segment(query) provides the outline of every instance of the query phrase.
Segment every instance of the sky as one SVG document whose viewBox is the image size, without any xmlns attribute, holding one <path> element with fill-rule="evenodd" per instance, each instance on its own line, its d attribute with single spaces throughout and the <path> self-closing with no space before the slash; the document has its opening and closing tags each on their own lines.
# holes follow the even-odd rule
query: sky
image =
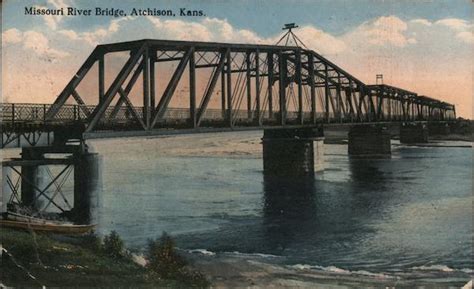
<svg viewBox="0 0 474 289">
<path fill-rule="evenodd" d="M 472 118 L 474 41 L 473 28 L 473 3 L 469 0 L 291 0 L 228 1 L 220 0 L 196 1 L 183 0 L 165 1 L 132 1 L 44 0 L 40 1 L 22 0 L 4 0 L 2 6 L 2 96 L 4 102 L 16 102 L 51 103 L 70 79 L 97 44 L 148 38 L 163 39 L 274 44 L 283 32 L 281 28 L 284 23 L 295 22 L 301 27 L 294 31 L 308 47 L 320 53 L 366 83 L 374 83 L 376 74 L 384 74 L 384 83 L 396 86 L 455 104 L 458 116 Z M 81 16 L 39 16 L 25 15 L 25 8 L 30 6 L 55 9 L 73 7 L 78 9 L 113 8 L 123 9 L 127 13 L 133 8 L 147 8 L 172 9 L 178 15 L 172 17 L 139 16 L 135 17 Z M 203 16 L 189 17 L 179 16 L 179 8 L 203 10 Z"/>
</svg>

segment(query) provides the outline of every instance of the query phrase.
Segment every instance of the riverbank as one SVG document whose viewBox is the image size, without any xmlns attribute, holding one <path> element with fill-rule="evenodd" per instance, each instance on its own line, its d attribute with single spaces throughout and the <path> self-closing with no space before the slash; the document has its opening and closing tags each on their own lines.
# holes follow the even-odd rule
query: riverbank
<svg viewBox="0 0 474 289">
<path fill-rule="evenodd" d="M 344 289 L 367 288 L 431 288 L 435 289 L 462 288 L 472 288 L 472 283 L 468 284 L 470 278 L 469 273 L 452 271 L 447 268 L 433 268 L 421 269 L 411 274 L 396 274 L 376 273 L 364 271 L 349 271 L 331 266 L 327 267 L 303 265 L 301 264 L 289 266 L 281 264 L 278 256 L 255 254 L 225 253 L 215 253 L 204 250 L 195 250 L 184 254 L 188 260 L 206 276 L 214 288 L 315 288 Z"/>
<path fill-rule="evenodd" d="M 202 287 L 203 280 L 188 279 L 172 280 L 162 279 L 134 261 L 131 257 L 113 258 L 97 251 L 97 240 L 93 237 L 69 237 L 53 236 L 1 228 L 1 259 L 0 280 L 4 286 L 17 288 L 28 287 L 26 288 L 57 287 L 61 288 L 68 287 L 108 288 L 179 288 Z"/>
<path fill-rule="evenodd" d="M 204 275 L 208 282 L 203 286 L 202 279 L 198 282 L 194 279 L 165 280 L 145 268 L 146 261 L 141 257 L 131 255 L 127 258 L 112 258 L 96 251 L 96 239 L 89 237 L 65 237 L 31 233 L 1 228 L 2 248 L 0 278 L 2 285 L 10 287 L 26 287 L 31 288 L 46 287 L 131 288 L 203 288 L 208 286 L 212 288 L 320 288 L 341 289 L 364 288 L 385 288 L 389 287 L 404 288 L 459 288 L 469 281 L 466 274 L 453 273 L 445 269 L 441 272 L 425 272 L 421 274 L 407 276 L 393 275 L 360 271 L 352 272 L 334 267 L 323 267 L 304 265 L 287 266 L 281 263 L 281 257 L 271 255 L 231 253 L 215 253 L 203 250 L 179 250 L 179 254 L 189 262 L 188 270 L 198 271 Z"/>
</svg>

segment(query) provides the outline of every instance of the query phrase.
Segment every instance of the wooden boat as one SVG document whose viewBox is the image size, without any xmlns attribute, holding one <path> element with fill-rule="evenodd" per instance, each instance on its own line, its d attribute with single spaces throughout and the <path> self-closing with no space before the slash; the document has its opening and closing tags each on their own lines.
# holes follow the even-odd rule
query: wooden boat
<svg viewBox="0 0 474 289">
<path fill-rule="evenodd" d="M 3 218 L 0 221 L 0 227 L 6 227 L 37 231 L 71 235 L 82 234 L 89 233 L 96 225 L 94 224 L 82 225 L 78 225 L 68 222 L 64 222 L 42 219 L 9 212 L 3 214 Z"/>
</svg>

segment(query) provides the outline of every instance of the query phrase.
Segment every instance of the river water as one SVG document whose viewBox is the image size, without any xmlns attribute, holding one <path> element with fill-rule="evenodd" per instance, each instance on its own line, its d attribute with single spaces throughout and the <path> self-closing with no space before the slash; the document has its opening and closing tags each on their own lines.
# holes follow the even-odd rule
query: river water
<svg viewBox="0 0 474 289">
<path fill-rule="evenodd" d="M 347 145 L 325 144 L 324 149 L 324 171 L 315 174 L 315 179 L 279 179 L 264 177 L 260 142 L 261 132 L 240 132 L 236 133 L 206 134 L 161 138 L 93 141 L 92 145 L 104 158 L 104 196 L 99 227 L 100 232 L 117 230 L 131 248 L 142 249 L 149 238 L 157 238 L 163 230 L 174 236 L 179 247 L 185 249 L 202 249 L 212 252 L 232 252 L 244 254 L 263 254 L 277 256 L 287 265 L 320 268 L 338 268 L 346 270 L 391 273 L 421 270 L 459 271 L 470 274 L 474 266 L 472 256 L 472 148 L 446 147 L 408 147 L 393 143 L 391 159 L 350 159 L 347 154 Z"/>
<path fill-rule="evenodd" d="M 260 140 L 262 132 L 239 132 L 235 133 L 205 134 L 154 138 L 111 139 L 90 141 L 91 147 L 103 156 L 103 177 L 104 191 L 98 231 L 103 234 L 116 229 L 130 248 L 143 251 L 148 239 L 159 237 L 163 230 L 175 237 L 178 246 L 183 249 L 217 253 L 222 252 L 252 256 L 268 256 L 268 261 L 292 267 L 391 274 L 413 274 L 417 272 L 432 271 L 442 274 L 456 273 L 468 278 L 474 267 L 472 256 L 473 237 L 472 218 L 472 148 L 448 147 L 415 147 L 403 146 L 392 140 L 392 157 L 388 159 L 350 159 L 347 154 L 347 145 L 324 144 L 324 171 L 316 173 L 314 179 L 279 179 L 264 177 Z M 444 145 L 454 144 L 446 141 Z"/>
</svg>

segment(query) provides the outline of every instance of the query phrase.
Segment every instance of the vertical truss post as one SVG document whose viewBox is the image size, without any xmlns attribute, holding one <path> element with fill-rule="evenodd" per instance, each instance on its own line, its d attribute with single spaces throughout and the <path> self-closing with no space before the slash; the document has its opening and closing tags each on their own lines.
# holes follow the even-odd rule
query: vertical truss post
<svg viewBox="0 0 474 289">
<path fill-rule="evenodd" d="M 409 98 L 406 105 L 407 105 L 407 118 L 405 119 L 410 120 L 411 120 L 411 103 Z"/>
<path fill-rule="evenodd" d="M 281 125 L 285 125 L 286 119 L 286 89 L 287 67 L 287 60 L 285 54 L 281 51 L 279 51 L 279 96 L 280 114 L 280 118 L 279 120 Z"/>
<path fill-rule="evenodd" d="M 246 53 L 246 82 L 247 102 L 247 108 L 248 118 L 249 120 L 252 119 L 252 108 L 251 97 L 252 99 L 251 90 L 251 63 L 250 56 L 251 58 L 251 53 L 252 52 L 248 51 Z"/>
<path fill-rule="evenodd" d="M 156 93 L 156 81 L 155 70 L 156 54 L 156 50 L 152 50 L 152 52 L 149 56 L 150 82 L 150 107 L 153 108 L 157 105 L 155 103 Z"/>
<path fill-rule="evenodd" d="M 392 99 L 390 95 L 390 93 L 389 91 L 387 95 L 388 107 L 388 120 L 391 121 L 392 119 Z"/>
<path fill-rule="evenodd" d="M 303 97 L 302 92 L 303 94 L 302 83 L 302 77 L 301 50 L 297 48 L 296 53 L 296 77 L 298 88 L 298 111 L 299 123 L 302 124 L 304 123 L 303 102 Z"/>
<path fill-rule="evenodd" d="M 362 105 L 365 104 L 365 109 L 366 115 L 365 119 L 370 122 L 370 110 L 367 104 L 366 103 L 365 97 L 366 95 L 365 87 L 363 85 L 359 85 L 359 104 L 358 109 L 360 113 L 360 119 L 362 122 Z"/>
<path fill-rule="evenodd" d="M 378 89 L 377 88 L 378 100 L 377 116 L 377 120 L 383 120 L 383 111 L 384 95 L 384 89 L 382 88 Z"/>
<path fill-rule="evenodd" d="M 256 95 L 256 100 L 255 98 L 256 104 L 256 118 L 258 122 L 258 125 L 261 125 L 261 116 L 260 118 L 261 112 L 260 93 L 260 67 L 259 50 L 257 49 L 255 53 L 255 75 Z"/>
<path fill-rule="evenodd" d="M 190 56 L 189 63 L 189 77 L 190 107 L 190 118 L 192 127 L 195 128 L 197 127 L 196 116 L 196 89 L 195 68 L 195 60 L 194 51 L 193 51 Z"/>
<path fill-rule="evenodd" d="M 337 105 L 337 107 L 339 122 L 343 123 L 342 122 L 343 110 L 343 105 L 341 91 L 341 79 L 340 74 L 341 73 L 337 72 L 337 82 L 338 80 L 336 87 Z"/>
<path fill-rule="evenodd" d="M 410 98 L 407 103 L 407 104 L 408 120 L 412 120 L 412 104 Z"/>
<path fill-rule="evenodd" d="M 272 119 L 273 115 L 273 86 L 274 70 L 273 53 L 268 51 L 267 55 L 268 69 L 267 67 L 268 73 L 268 83 L 267 87 L 268 95 L 268 102 L 269 118 Z"/>
<path fill-rule="evenodd" d="M 357 117 L 359 121 L 362 121 L 363 117 L 362 110 L 362 100 L 363 102 L 362 95 L 362 86 L 363 85 L 359 84 L 357 86 L 358 94 L 358 98 L 357 95 L 354 97 L 356 101 Z"/>
<path fill-rule="evenodd" d="M 415 108 L 414 106 L 415 112 L 415 118 L 418 119 L 420 118 L 420 113 L 419 108 L 420 110 L 420 106 L 417 101 L 416 103 L 415 101 Z"/>
<path fill-rule="evenodd" d="M 399 95 L 402 99 L 400 99 L 399 104 L 399 119 L 403 121 L 405 120 L 405 106 L 403 96 Z"/>
<path fill-rule="evenodd" d="M 401 101 L 397 98 L 398 99 L 394 100 L 394 106 L 396 115 L 396 119 L 397 121 L 401 120 L 402 113 L 401 108 Z"/>
<path fill-rule="evenodd" d="M 325 77 L 324 82 L 325 80 L 325 120 L 328 124 L 330 122 L 329 115 L 329 99 L 330 95 L 329 86 L 328 67 L 328 64 L 324 64 Z"/>
<path fill-rule="evenodd" d="M 402 100 L 402 104 L 401 102 L 402 108 L 403 120 L 406 121 L 408 120 L 408 103 L 404 100 Z"/>
<path fill-rule="evenodd" d="M 410 100 L 408 99 L 406 103 L 406 120 L 411 120 L 411 113 Z"/>
<path fill-rule="evenodd" d="M 226 71 L 227 77 L 226 75 L 227 85 L 226 83 L 227 89 L 227 93 L 226 91 L 227 97 L 227 116 L 230 127 L 233 127 L 232 112 L 232 81 L 231 77 L 232 71 L 232 64 L 231 51 L 229 48 L 226 52 L 227 65 L 226 66 Z"/>
<path fill-rule="evenodd" d="M 349 107 L 349 109 L 350 121 L 353 122 L 354 116 L 354 112 L 353 101 L 352 96 L 353 98 L 353 82 L 350 78 L 349 81 L 349 87 L 346 91 L 345 96 L 346 94 L 346 100 Z"/>
<path fill-rule="evenodd" d="M 394 121 L 396 116 L 396 107 L 392 92 L 390 90 L 389 94 L 389 98 L 390 102 L 389 101 L 390 113 L 390 121 Z"/>
<path fill-rule="evenodd" d="M 396 99 L 394 94 L 392 92 L 391 97 L 392 95 L 392 120 L 394 121 L 398 120 L 398 100 L 394 100 Z"/>
<path fill-rule="evenodd" d="M 374 103 L 373 98 L 371 93 L 367 93 L 367 95 L 369 102 L 370 112 L 371 118 L 372 120 L 376 120 L 376 108 Z"/>
<path fill-rule="evenodd" d="M 226 117 L 226 81 L 225 76 L 226 74 L 225 65 L 224 68 L 221 73 L 221 105 L 222 119 L 225 119 Z"/>
<path fill-rule="evenodd" d="M 143 61 L 144 65 L 143 70 L 143 106 L 144 110 L 143 115 L 143 121 L 147 129 L 147 131 L 150 127 L 150 99 L 149 90 L 150 86 L 149 80 L 150 76 L 149 61 L 149 50 L 148 46 L 147 46 L 144 52 L 143 57 Z"/>
<path fill-rule="evenodd" d="M 105 71 L 104 54 L 102 54 L 99 56 L 98 63 L 98 69 L 99 95 L 99 103 L 102 103 L 104 98 L 105 90 Z"/>
<path fill-rule="evenodd" d="M 416 102 L 415 105 L 415 117 L 416 119 L 420 119 L 420 110 L 419 112 L 420 106 L 418 102 Z"/>
<path fill-rule="evenodd" d="M 311 109 L 311 121 L 314 125 L 316 122 L 316 96 L 315 92 L 314 75 L 314 57 L 312 53 L 308 53 L 307 58 L 308 56 L 308 82 L 310 86 Z"/>
</svg>

